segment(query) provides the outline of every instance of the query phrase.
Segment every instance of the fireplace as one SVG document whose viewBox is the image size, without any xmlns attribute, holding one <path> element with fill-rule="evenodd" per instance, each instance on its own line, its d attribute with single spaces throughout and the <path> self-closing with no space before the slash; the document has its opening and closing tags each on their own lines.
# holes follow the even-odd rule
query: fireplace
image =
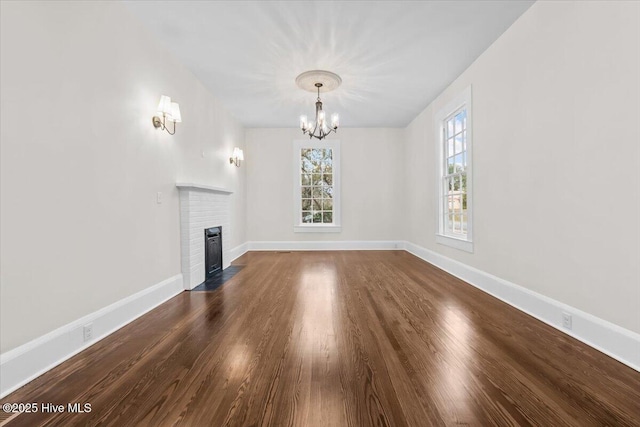
<svg viewBox="0 0 640 427">
<path fill-rule="evenodd" d="M 231 255 L 229 245 L 233 240 L 234 229 L 231 223 L 231 205 L 232 191 L 210 186 L 191 183 L 177 183 L 180 195 L 180 215 L 181 269 L 185 290 L 191 290 L 205 282 L 208 269 L 205 257 L 207 249 L 207 237 L 203 238 L 203 230 L 211 228 L 219 228 L 220 236 L 222 256 L 222 264 L 221 269 L 225 269 L 230 266 Z M 222 242 L 222 231 L 224 231 L 224 242 Z M 217 275 L 221 274 L 219 269 Z"/>
<path fill-rule="evenodd" d="M 204 229 L 205 247 L 205 281 L 215 276 L 215 274 L 222 271 L 222 226 L 215 227 Z"/>
</svg>

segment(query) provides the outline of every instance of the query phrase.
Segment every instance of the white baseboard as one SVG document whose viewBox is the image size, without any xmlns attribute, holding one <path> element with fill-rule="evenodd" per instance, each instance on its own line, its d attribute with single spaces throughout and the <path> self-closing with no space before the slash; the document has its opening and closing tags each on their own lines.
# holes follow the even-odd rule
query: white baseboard
<svg viewBox="0 0 640 427">
<path fill-rule="evenodd" d="M 249 250 L 249 242 L 246 242 L 242 244 L 237 246 L 229 251 L 229 264 L 244 254 Z"/>
<path fill-rule="evenodd" d="M 640 372 L 640 334 L 631 331 L 568 305 L 552 299 L 447 257 L 409 242 L 403 242 L 402 246 L 405 250 L 501 300 L 512 306 L 565 333 Z M 570 313 L 572 317 L 572 330 L 567 329 L 562 326 L 562 312 Z"/>
<path fill-rule="evenodd" d="M 250 241 L 248 243 L 250 251 L 280 251 L 284 250 L 299 251 L 347 250 L 392 250 L 401 249 L 403 242 L 393 241 Z"/>
<path fill-rule="evenodd" d="M 21 346 L 0 355 L 0 398 L 5 396 L 124 326 L 183 291 L 183 276 L 179 274 L 170 278 L 50 332 Z M 87 342 L 83 341 L 83 326 L 89 323 L 93 324 L 93 339 Z"/>
</svg>

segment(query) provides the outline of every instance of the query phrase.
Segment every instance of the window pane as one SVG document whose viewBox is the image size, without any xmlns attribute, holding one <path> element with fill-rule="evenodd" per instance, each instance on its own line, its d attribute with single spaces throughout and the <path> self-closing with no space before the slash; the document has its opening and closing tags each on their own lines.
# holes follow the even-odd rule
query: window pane
<svg viewBox="0 0 640 427">
<path fill-rule="evenodd" d="M 450 196 L 451 198 L 450 211 L 455 212 L 459 212 L 461 209 L 461 195 L 459 191 L 455 191 L 454 194 Z"/>
<path fill-rule="evenodd" d="M 313 215 L 313 223 L 321 223 L 322 221 L 322 213 L 320 212 L 314 212 Z"/>
<path fill-rule="evenodd" d="M 462 112 L 456 115 L 454 119 L 455 121 L 455 132 L 456 134 L 462 131 Z"/>
<path fill-rule="evenodd" d="M 311 149 L 311 152 L 310 159 L 313 163 L 318 164 L 322 160 L 323 154 L 323 150 L 321 149 L 313 148 L 315 149 Z"/>
<path fill-rule="evenodd" d="M 312 187 L 312 197 L 315 198 L 322 198 L 322 188 L 320 187 Z"/>
<path fill-rule="evenodd" d="M 461 153 L 463 150 L 463 134 L 460 134 L 455 136 L 455 153 Z"/>
<path fill-rule="evenodd" d="M 302 222 L 305 223 L 311 223 L 312 221 L 312 213 L 307 211 L 303 211 L 302 214 Z"/>
<path fill-rule="evenodd" d="M 315 173 L 312 175 L 313 179 L 313 185 L 321 185 L 322 183 L 322 174 L 318 173 Z"/>
<path fill-rule="evenodd" d="M 301 159 L 302 165 L 302 171 L 305 172 L 311 172 L 313 169 L 313 163 L 307 158 L 303 158 Z"/>
<path fill-rule="evenodd" d="M 331 165 L 333 156 L 332 155 L 332 149 L 324 149 L 323 152 L 323 156 L 322 161 L 323 165 Z"/>
<path fill-rule="evenodd" d="M 323 198 L 333 199 L 334 190 L 333 187 L 328 186 L 324 186 L 326 187 L 323 187 Z"/>
<path fill-rule="evenodd" d="M 305 186 L 311 185 L 311 174 L 302 173 L 301 176 L 301 183 L 304 187 Z"/>
<path fill-rule="evenodd" d="M 454 210 L 454 197 L 455 196 L 451 195 L 446 199 L 448 199 L 447 204 L 447 212 L 450 212 Z"/>
<path fill-rule="evenodd" d="M 454 155 L 454 142 L 453 138 L 451 138 L 447 140 L 447 151 L 445 154 L 446 157 L 450 157 Z"/>
<path fill-rule="evenodd" d="M 324 199 L 322 202 L 322 209 L 325 210 L 331 211 L 333 208 L 333 200 L 331 199 Z"/>
<path fill-rule="evenodd" d="M 313 199 L 312 208 L 310 209 L 315 211 L 318 210 L 322 210 L 322 200 L 320 199 Z"/>
<path fill-rule="evenodd" d="M 323 180 L 324 182 L 327 186 L 331 186 L 333 182 L 333 175 L 329 173 L 330 174 L 325 173 L 323 176 Z"/>
<path fill-rule="evenodd" d="M 311 198 L 312 193 L 311 191 L 311 187 L 302 187 L 301 190 L 301 197 L 304 198 Z"/>
<path fill-rule="evenodd" d="M 448 172 L 446 173 L 450 174 L 455 172 L 454 161 L 454 157 L 451 157 L 447 159 L 447 164 Z"/>
<path fill-rule="evenodd" d="M 447 119 L 446 128 L 447 136 L 453 136 L 454 132 L 453 123 L 453 119 L 449 119 L 448 121 Z"/>
<path fill-rule="evenodd" d="M 454 160 L 455 166 L 455 170 L 456 172 L 461 171 L 464 169 L 464 161 L 463 154 L 459 154 L 455 156 Z"/>
<path fill-rule="evenodd" d="M 462 110 L 457 114 L 456 115 L 454 119 L 455 121 L 455 134 L 460 133 L 463 129 L 463 121 L 466 117 L 466 110 Z"/>
<path fill-rule="evenodd" d="M 323 215 L 323 223 L 331 223 L 333 222 L 332 217 L 332 212 L 324 212 Z"/>
<path fill-rule="evenodd" d="M 302 209 L 303 211 L 307 211 L 311 209 L 311 199 L 302 199 Z"/>
<path fill-rule="evenodd" d="M 445 194 L 449 194 L 450 193 L 454 190 L 454 182 L 453 177 L 449 177 L 445 179 Z"/>
</svg>

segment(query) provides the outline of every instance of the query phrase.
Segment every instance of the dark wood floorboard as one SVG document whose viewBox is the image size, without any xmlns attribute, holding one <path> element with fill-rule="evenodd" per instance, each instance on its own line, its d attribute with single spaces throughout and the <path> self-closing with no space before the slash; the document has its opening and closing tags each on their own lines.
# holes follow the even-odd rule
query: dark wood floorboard
<svg viewBox="0 0 640 427">
<path fill-rule="evenodd" d="M 454 425 L 501 426 L 640 426 L 640 374 L 622 364 L 403 251 L 346 251 L 336 252 L 247 253 L 234 264 L 244 267 L 214 292 L 184 292 L 13 393 L 0 402 L 91 403 L 90 414 L 23 414 L 8 420 L 8 426 L 138 426 L 447 426 Z"/>
</svg>

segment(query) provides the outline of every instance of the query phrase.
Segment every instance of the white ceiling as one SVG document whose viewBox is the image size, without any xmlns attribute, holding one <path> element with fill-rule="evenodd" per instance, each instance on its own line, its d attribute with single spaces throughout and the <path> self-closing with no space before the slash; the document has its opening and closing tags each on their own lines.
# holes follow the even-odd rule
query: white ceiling
<svg viewBox="0 0 640 427">
<path fill-rule="evenodd" d="M 370 1 L 348 2 L 310 1 L 293 2 L 185 1 L 145 1 L 125 1 L 130 9 L 171 52 L 196 75 L 246 127 L 296 127 L 300 114 L 313 115 L 315 96 L 297 87 L 294 78 L 302 72 L 314 69 L 329 70 L 340 75 L 344 82 L 337 90 L 323 95 L 324 107 L 328 113 L 338 112 L 343 127 L 404 127 L 456 78 L 528 8 L 534 1 Z"/>
</svg>

